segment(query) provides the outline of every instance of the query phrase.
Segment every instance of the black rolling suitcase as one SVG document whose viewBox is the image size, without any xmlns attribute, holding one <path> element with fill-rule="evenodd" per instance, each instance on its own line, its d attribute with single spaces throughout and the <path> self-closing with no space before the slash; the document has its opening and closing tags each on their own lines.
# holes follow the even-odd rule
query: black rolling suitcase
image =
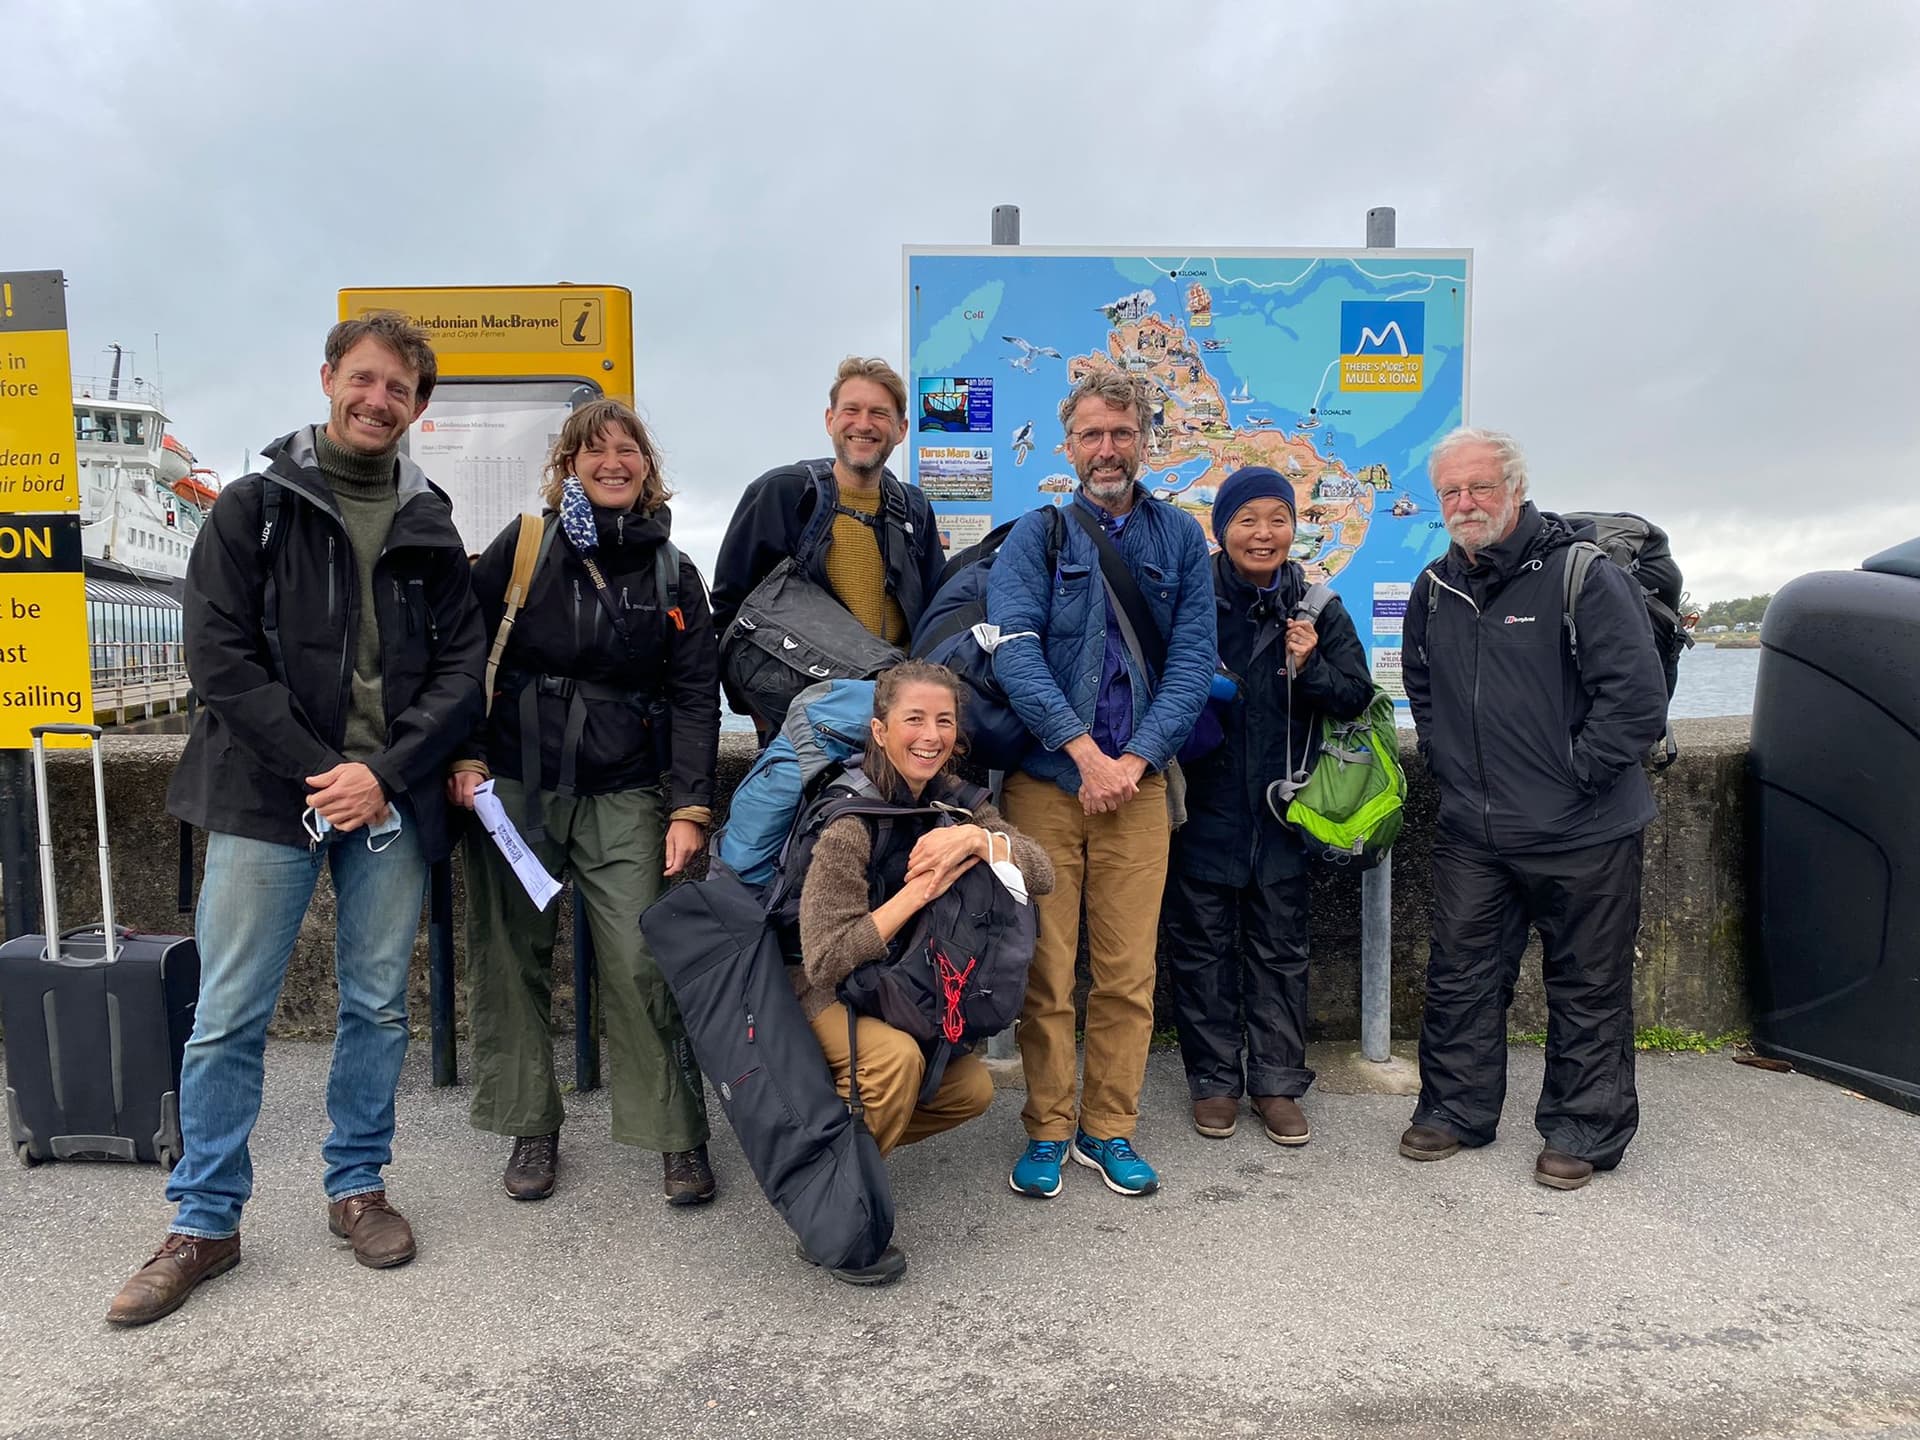
<svg viewBox="0 0 1920 1440">
<path fill-rule="evenodd" d="M 199 955 L 192 936 L 146 934 L 115 928 L 103 771 L 97 726 L 47 725 L 32 729 L 45 935 L 22 936 L 0 944 L 0 1024 L 4 1024 L 7 1116 L 11 1143 L 22 1164 L 79 1157 L 155 1162 L 170 1168 L 182 1153 L 178 1098 L 183 1048 L 192 1029 L 199 982 Z M 90 736 L 98 818 L 103 924 L 60 933 L 57 919 L 44 741 L 47 733 Z"/>
</svg>

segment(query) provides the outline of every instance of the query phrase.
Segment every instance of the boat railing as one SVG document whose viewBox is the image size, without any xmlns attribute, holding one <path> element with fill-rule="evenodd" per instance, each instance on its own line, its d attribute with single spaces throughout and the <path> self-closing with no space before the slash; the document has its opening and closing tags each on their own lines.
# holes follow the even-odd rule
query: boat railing
<svg viewBox="0 0 1920 1440">
<path fill-rule="evenodd" d="M 110 396 L 109 392 L 115 387 L 111 375 L 88 375 L 72 374 L 72 399 L 111 404 L 120 403 L 152 406 L 163 410 L 162 393 L 157 385 L 137 376 L 130 379 L 123 376 L 118 383 L 119 394 Z"/>
</svg>

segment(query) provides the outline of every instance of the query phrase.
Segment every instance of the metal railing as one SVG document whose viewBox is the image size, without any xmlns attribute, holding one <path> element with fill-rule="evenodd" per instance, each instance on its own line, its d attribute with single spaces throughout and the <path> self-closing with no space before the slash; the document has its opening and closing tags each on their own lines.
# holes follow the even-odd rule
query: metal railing
<svg viewBox="0 0 1920 1440">
<path fill-rule="evenodd" d="M 152 693 L 184 693 L 189 684 L 183 646 L 180 642 L 93 642 L 90 646 L 90 669 L 97 702 L 114 692 L 146 688 Z"/>
</svg>

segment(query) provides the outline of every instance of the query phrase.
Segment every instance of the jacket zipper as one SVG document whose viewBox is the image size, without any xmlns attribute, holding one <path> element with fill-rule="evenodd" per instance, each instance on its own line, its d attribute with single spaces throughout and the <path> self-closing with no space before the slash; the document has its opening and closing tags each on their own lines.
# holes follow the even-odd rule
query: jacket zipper
<svg viewBox="0 0 1920 1440">
<path fill-rule="evenodd" d="M 1491 827 L 1491 805 L 1478 720 L 1481 666 L 1482 609 L 1471 596 L 1445 583 L 1435 573 L 1433 582 L 1440 590 L 1453 594 L 1468 604 L 1474 615 L 1474 674 L 1470 709 L 1477 771 L 1480 786 L 1483 827 L 1489 850 L 1498 853 Z"/>
<path fill-rule="evenodd" d="M 350 701 L 351 674 L 357 623 L 354 607 L 357 602 L 357 593 L 346 594 L 344 627 L 342 631 L 340 676 L 331 732 L 344 738 L 344 712 Z M 337 537 L 330 535 L 328 539 L 328 612 L 331 620 L 336 608 Z"/>
</svg>

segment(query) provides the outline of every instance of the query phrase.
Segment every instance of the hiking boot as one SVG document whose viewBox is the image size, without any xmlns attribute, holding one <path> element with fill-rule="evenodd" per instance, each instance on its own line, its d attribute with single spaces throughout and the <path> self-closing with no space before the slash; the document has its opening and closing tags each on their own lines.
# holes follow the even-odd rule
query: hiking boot
<svg viewBox="0 0 1920 1440">
<path fill-rule="evenodd" d="M 1589 1162 L 1549 1147 L 1543 1149 L 1536 1162 L 1534 1178 L 1541 1185 L 1561 1190 L 1573 1190 L 1585 1186 L 1593 1176 L 1594 1166 Z"/>
<path fill-rule="evenodd" d="M 1237 1127 L 1238 1098 L 1227 1096 L 1211 1096 L 1192 1102 L 1192 1121 L 1197 1133 L 1209 1138 L 1227 1138 L 1233 1135 Z"/>
<path fill-rule="evenodd" d="M 896 1280 L 905 1273 L 907 1262 L 903 1251 L 890 1243 L 873 1264 L 863 1267 L 829 1267 L 829 1273 L 836 1279 L 850 1285 L 868 1287 L 884 1285 Z M 802 1243 L 796 1241 L 796 1253 L 807 1264 L 818 1267 L 822 1263 L 809 1254 Z"/>
<path fill-rule="evenodd" d="M 126 1281 L 111 1302 L 105 1319 L 112 1325 L 127 1327 L 147 1324 L 179 1309 L 196 1286 L 233 1268 L 241 1260 L 239 1234 L 213 1240 L 170 1232 L 154 1255 Z"/>
<path fill-rule="evenodd" d="M 406 1263 L 415 1257 L 416 1245 L 409 1223 L 387 1200 L 384 1189 L 353 1195 L 328 1204 L 328 1217 L 331 1234 L 350 1241 L 357 1262 L 370 1268 L 390 1268 Z"/>
<path fill-rule="evenodd" d="M 1133 1150 L 1129 1138 L 1123 1137 L 1103 1140 L 1092 1137 L 1083 1130 L 1077 1130 L 1069 1152 L 1075 1162 L 1098 1170 L 1109 1189 L 1126 1196 L 1144 1196 L 1156 1192 L 1159 1183 L 1157 1175 L 1151 1166 Z"/>
<path fill-rule="evenodd" d="M 1030 1141 L 1009 1175 L 1009 1187 L 1017 1193 L 1038 1198 L 1052 1198 L 1060 1193 L 1063 1185 L 1062 1166 L 1067 1146 L 1065 1141 Z"/>
<path fill-rule="evenodd" d="M 1451 1156 L 1460 1149 L 1460 1141 L 1450 1133 L 1435 1127 L 1413 1124 L 1404 1131 L 1399 1142 L 1399 1152 L 1403 1157 L 1416 1161 L 1437 1161 Z"/>
<path fill-rule="evenodd" d="M 508 1194 L 517 1201 L 538 1201 L 550 1196 L 556 1185 L 558 1131 L 540 1135 L 515 1138 L 512 1150 L 503 1175 L 503 1183 Z"/>
<path fill-rule="evenodd" d="M 715 1197 L 717 1186 L 708 1158 L 706 1144 L 690 1150 L 663 1154 L 664 1190 L 668 1204 L 672 1206 L 688 1206 L 707 1203 Z"/>
<path fill-rule="evenodd" d="M 1281 1096 L 1255 1096 L 1252 1102 L 1254 1109 L 1261 1117 L 1267 1137 L 1274 1143 L 1286 1146 L 1303 1146 L 1310 1140 L 1310 1127 L 1301 1107 L 1295 1098 Z"/>
</svg>

